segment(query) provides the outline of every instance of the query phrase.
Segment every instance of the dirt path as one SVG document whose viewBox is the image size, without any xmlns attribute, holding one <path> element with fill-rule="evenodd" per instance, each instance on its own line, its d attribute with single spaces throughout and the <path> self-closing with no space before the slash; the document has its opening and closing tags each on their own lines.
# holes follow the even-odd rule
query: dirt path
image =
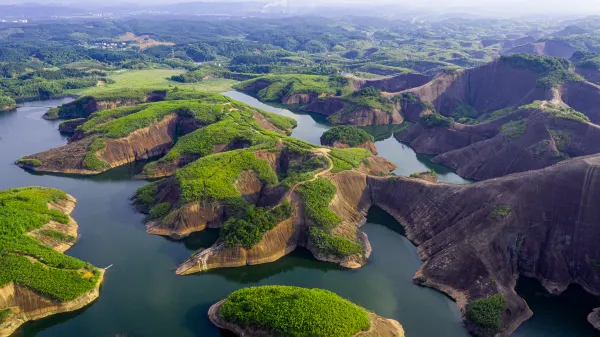
<svg viewBox="0 0 600 337">
<path fill-rule="evenodd" d="M 319 178 L 319 177 L 328 173 L 332 170 L 334 165 L 332 160 L 329 156 L 328 153 L 329 155 L 330 150 L 325 148 L 319 148 L 312 151 L 318 153 L 322 153 L 327 160 L 329 165 L 327 169 L 320 171 L 314 175 L 312 179 L 300 182 L 297 183 L 292 186 L 286 195 L 284 199 L 286 200 L 290 198 L 292 193 L 294 192 L 297 187 L 305 183 L 311 182 L 314 181 Z"/>
</svg>

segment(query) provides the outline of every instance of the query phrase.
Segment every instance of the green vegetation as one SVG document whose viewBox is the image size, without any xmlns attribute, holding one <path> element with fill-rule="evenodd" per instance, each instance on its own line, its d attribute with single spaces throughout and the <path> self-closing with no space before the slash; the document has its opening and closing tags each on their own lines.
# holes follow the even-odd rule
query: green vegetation
<svg viewBox="0 0 600 337">
<path fill-rule="evenodd" d="M 491 216 L 497 218 L 505 218 L 509 216 L 511 212 L 511 207 L 507 205 L 499 205 L 492 211 Z"/>
<path fill-rule="evenodd" d="M 362 254 L 364 250 L 363 246 L 355 242 L 339 236 L 332 235 L 317 227 L 309 227 L 309 237 L 311 241 L 318 250 L 324 253 L 337 256 L 348 256 L 358 254 Z"/>
<path fill-rule="evenodd" d="M 479 115 L 479 113 L 471 106 L 467 104 L 463 103 L 461 103 L 451 114 L 452 118 L 456 120 L 460 123 L 466 124 L 467 123 L 474 121 Z"/>
<path fill-rule="evenodd" d="M 278 181 L 277 176 L 270 166 L 268 162 L 257 158 L 254 152 L 250 150 L 238 150 L 214 154 L 201 158 L 177 171 L 175 177 L 180 188 L 183 201 L 188 202 L 199 200 L 223 200 L 240 197 L 239 191 L 235 188 L 234 183 L 243 171 L 253 171 L 262 182 L 269 184 L 276 184 Z"/>
<path fill-rule="evenodd" d="M 54 230 L 47 229 L 45 230 L 41 230 L 40 229 L 39 234 L 49 237 L 50 237 L 63 242 L 75 242 L 76 238 L 70 235 Z"/>
<path fill-rule="evenodd" d="M 568 133 L 564 131 L 560 130 L 550 130 L 551 135 L 556 145 L 557 150 L 562 153 L 564 153 L 571 143 L 571 135 Z"/>
<path fill-rule="evenodd" d="M 440 114 L 434 113 L 432 114 L 427 114 L 422 116 L 419 120 L 420 124 L 427 128 L 439 127 L 448 128 L 452 126 L 454 122 L 453 118 L 446 117 Z"/>
<path fill-rule="evenodd" d="M 23 165 L 27 167 L 29 166 L 32 167 L 37 167 L 42 166 L 43 163 L 38 159 L 30 158 L 22 158 L 18 160 L 17 159 L 17 164 L 19 164 Z"/>
<path fill-rule="evenodd" d="M 325 144 L 331 145 L 337 142 L 347 144 L 352 147 L 355 147 L 370 141 L 370 142 L 374 142 L 374 138 L 364 130 L 354 126 L 336 126 L 324 132 L 321 138 L 321 142 Z"/>
<path fill-rule="evenodd" d="M 236 81 L 218 78 L 211 79 L 197 83 L 181 83 L 171 80 L 172 77 L 182 74 L 182 70 L 160 69 L 146 69 L 142 70 L 131 70 L 120 73 L 110 77 L 113 83 L 103 86 L 90 88 L 77 93 L 84 95 L 96 95 L 101 94 L 107 91 L 115 91 L 133 89 L 139 89 L 146 90 L 147 88 L 164 89 L 175 87 L 187 89 L 191 89 L 200 91 L 217 93 L 229 90 Z"/>
<path fill-rule="evenodd" d="M 350 93 L 349 80 L 339 76 L 331 76 L 309 75 L 293 74 L 295 75 L 269 75 L 249 80 L 241 83 L 234 86 L 234 88 L 244 91 L 249 90 L 258 85 L 260 89 L 255 91 L 259 99 L 263 101 L 280 101 L 285 97 L 294 94 L 334 95 L 341 95 L 345 93 Z"/>
<path fill-rule="evenodd" d="M 425 171 L 416 173 L 409 174 L 411 175 L 408 177 L 415 178 L 421 178 L 422 176 L 429 175 L 433 176 L 435 178 L 437 177 L 437 173 L 436 172 L 432 170 L 427 170 L 429 171 Z"/>
<path fill-rule="evenodd" d="M 242 289 L 234 292 L 229 296 L 220 309 L 219 314 L 227 321 L 244 326 L 267 330 L 278 336 L 303 337 L 350 337 L 361 331 L 369 330 L 370 320 L 365 310 L 327 290 L 302 288 L 285 286 L 263 286 Z"/>
<path fill-rule="evenodd" d="M 226 221 L 221 231 L 221 236 L 224 240 L 226 246 L 230 247 L 241 246 L 247 249 L 250 249 L 260 242 L 266 232 L 272 229 L 278 224 L 292 216 L 292 209 L 289 203 L 287 201 L 272 209 L 250 206 L 249 205 L 241 217 L 232 217 Z"/>
<path fill-rule="evenodd" d="M 157 219 L 162 217 L 168 214 L 171 209 L 171 204 L 167 202 L 163 202 L 158 204 L 151 209 L 149 215 L 151 219 Z"/>
<path fill-rule="evenodd" d="M 331 201 L 337 192 L 336 186 L 330 181 L 324 178 L 318 178 L 315 180 L 310 182 L 306 182 L 296 189 L 304 201 L 305 210 L 310 219 L 317 225 L 328 231 L 330 231 L 338 225 L 341 220 L 338 215 L 333 212 L 329 207 Z"/>
<path fill-rule="evenodd" d="M 85 157 L 83 163 L 84 168 L 94 171 L 100 171 L 108 167 L 108 163 L 104 160 L 98 157 L 97 153 L 105 150 L 106 145 L 103 138 L 97 138 L 92 141 L 87 150 L 86 156 Z"/>
<path fill-rule="evenodd" d="M 354 148 L 342 149 L 332 148 L 329 153 L 334 165 L 332 172 L 336 173 L 347 170 L 350 170 L 354 168 L 358 168 L 364 160 L 372 155 L 370 151 L 365 149 L 359 148 Z"/>
<path fill-rule="evenodd" d="M 583 81 L 582 77 L 570 71 L 571 63 L 567 60 L 559 57 L 537 56 L 522 54 L 517 54 L 510 56 L 505 56 L 501 57 L 501 61 L 507 62 L 512 66 L 516 68 L 529 69 L 541 76 L 537 82 L 537 86 L 543 88 L 550 88 L 555 87 L 569 81 Z"/>
<path fill-rule="evenodd" d="M 57 202 L 66 199 L 66 194 L 58 190 L 35 187 L 23 188 L 0 191 L 0 221 L 3 225 L 0 231 L 0 286 L 13 282 L 21 286 L 29 288 L 44 296 L 61 301 L 67 301 L 72 300 L 93 289 L 97 285 L 99 274 L 98 270 L 77 259 L 62 254 L 41 244 L 38 240 L 25 234 L 40 228 L 50 221 L 54 221 L 65 224 L 69 221 L 68 216 L 57 210 L 50 210 L 47 204 Z M 62 239 L 69 239 L 67 234 L 62 235 L 46 230 L 41 233 Z"/>
<path fill-rule="evenodd" d="M 501 127 L 500 131 L 504 134 L 509 138 L 513 140 L 520 138 L 524 133 L 526 128 L 526 120 L 523 119 L 521 120 L 509 122 L 501 126 Z"/>
<path fill-rule="evenodd" d="M 475 300 L 470 303 L 467 308 L 467 317 L 475 323 L 485 328 L 495 331 L 499 330 L 502 326 L 502 314 L 506 300 L 501 294 L 497 294 L 490 297 Z"/>
<path fill-rule="evenodd" d="M 290 136 L 292 129 L 297 128 L 297 122 L 295 119 L 279 115 L 279 114 L 268 112 L 263 110 L 257 109 L 257 112 L 264 116 L 268 121 L 276 127 L 284 131 Z"/>
<path fill-rule="evenodd" d="M 161 182 L 160 180 L 145 185 L 139 188 L 136 192 L 134 196 L 136 201 L 140 203 L 144 206 L 149 207 L 153 205 L 156 201 L 156 196 L 158 192 L 158 186 Z"/>
<path fill-rule="evenodd" d="M 8 96 L 4 96 L 0 94 L 0 111 L 4 110 L 8 110 L 13 109 L 16 105 L 16 104 L 15 100 Z"/>
<path fill-rule="evenodd" d="M 12 310 L 10 308 L 8 309 L 4 309 L 0 310 L 0 325 L 6 321 L 11 315 L 12 314 Z"/>
</svg>

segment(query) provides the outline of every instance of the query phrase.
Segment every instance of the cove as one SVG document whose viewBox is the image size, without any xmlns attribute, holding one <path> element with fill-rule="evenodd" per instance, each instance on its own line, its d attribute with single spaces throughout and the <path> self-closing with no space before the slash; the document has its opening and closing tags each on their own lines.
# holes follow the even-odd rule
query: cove
<svg viewBox="0 0 600 337">
<path fill-rule="evenodd" d="M 436 172 L 440 182 L 456 184 L 467 184 L 473 182 L 459 176 L 452 170 L 444 165 L 436 164 L 430 161 L 431 156 L 416 153 L 410 146 L 400 143 L 393 137 L 393 133 L 398 126 L 396 125 L 386 125 L 382 126 L 375 126 L 363 127 L 363 129 L 375 137 L 375 144 L 378 150 L 379 155 L 389 160 L 398 166 L 394 173 L 401 176 L 408 176 L 413 173 L 421 172 L 431 170 Z M 298 122 L 298 127 L 293 130 L 292 136 L 309 142 L 315 144 L 320 144 L 320 136 L 332 126 L 323 115 L 295 110 L 289 111 L 290 106 L 269 103 L 269 105 L 263 103 L 253 97 L 243 93 L 235 91 L 224 92 L 224 95 L 255 107 L 296 119 Z"/>
<path fill-rule="evenodd" d="M 67 253 L 101 267 L 114 264 L 107 272 L 99 300 L 86 308 L 77 312 L 58 315 L 24 325 L 14 336 L 108 336 L 120 333 L 132 336 L 220 336 L 221 332 L 208 321 L 206 313 L 210 305 L 237 289 L 255 285 L 278 284 L 329 289 L 385 317 L 394 318 L 402 323 L 408 336 L 418 337 L 443 336 L 458 337 L 469 336 L 460 321 L 460 313 L 453 302 L 437 291 L 416 286 L 412 282 L 412 277 L 421 264 L 414 247 L 403 235 L 403 227 L 386 213 L 375 208 L 371 209 L 365 229 L 374 248 L 369 263 L 359 270 L 344 270 L 332 264 L 316 261 L 305 251 L 298 251 L 271 264 L 216 270 L 184 277 L 174 275 L 174 269 L 196 249 L 209 247 L 219 235 L 214 230 L 198 233 L 181 242 L 146 234 L 142 216 L 131 207 L 129 197 L 146 182 L 131 179 L 141 168 L 143 164 L 127 165 L 94 177 L 79 177 L 30 173 L 19 168 L 12 163 L 21 156 L 66 144 L 66 138 L 57 132 L 58 122 L 41 120 L 43 112 L 70 99 L 26 103 L 16 111 L 0 114 L 0 189 L 35 185 L 59 188 L 75 196 L 78 201 L 73 217 L 79 222 L 81 238 Z M 540 336 L 559 336 L 551 334 L 569 307 L 558 307 L 541 315 L 537 322 L 530 328 Z M 319 129 L 302 129 L 297 136 L 318 138 L 327 126 L 322 123 Z M 299 121 L 299 126 L 314 120 L 310 115 L 298 115 L 285 110 Z M 591 336 L 582 330 L 572 329 L 569 336 Z"/>
</svg>

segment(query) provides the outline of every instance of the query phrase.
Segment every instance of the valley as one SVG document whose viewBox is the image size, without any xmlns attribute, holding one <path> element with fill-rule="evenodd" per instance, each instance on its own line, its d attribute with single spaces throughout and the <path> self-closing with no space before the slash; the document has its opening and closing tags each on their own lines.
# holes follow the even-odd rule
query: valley
<svg viewBox="0 0 600 337">
<path fill-rule="evenodd" d="M 0 336 L 217 336 L 231 332 L 241 336 L 470 336 L 600 336 L 600 259 L 598 222 L 600 93 L 598 84 L 600 25 L 594 17 L 550 22 L 528 19 L 422 16 L 415 18 L 322 15 L 198 16 L 163 12 L 66 20 L 61 17 L 0 22 L 0 190 Z"/>
</svg>

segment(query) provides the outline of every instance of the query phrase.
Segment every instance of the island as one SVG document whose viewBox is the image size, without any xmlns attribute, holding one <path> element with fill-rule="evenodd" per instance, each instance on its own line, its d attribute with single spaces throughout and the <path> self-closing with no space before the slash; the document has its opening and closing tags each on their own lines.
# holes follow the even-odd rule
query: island
<svg viewBox="0 0 600 337">
<path fill-rule="evenodd" d="M 345 337 L 359 336 L 370 337 L 404 337 L 404 331 L 399 322 L 381 317 L 327 290 L 302 288 L 289 286 L 261 286 L 241 289 L 234 292 L 225 299 L 211 306 L 208 313 L 210 321 L 220 328 L 234 332 L 237 336 L 250 337 L 284 336 Z"/>
</svg>

